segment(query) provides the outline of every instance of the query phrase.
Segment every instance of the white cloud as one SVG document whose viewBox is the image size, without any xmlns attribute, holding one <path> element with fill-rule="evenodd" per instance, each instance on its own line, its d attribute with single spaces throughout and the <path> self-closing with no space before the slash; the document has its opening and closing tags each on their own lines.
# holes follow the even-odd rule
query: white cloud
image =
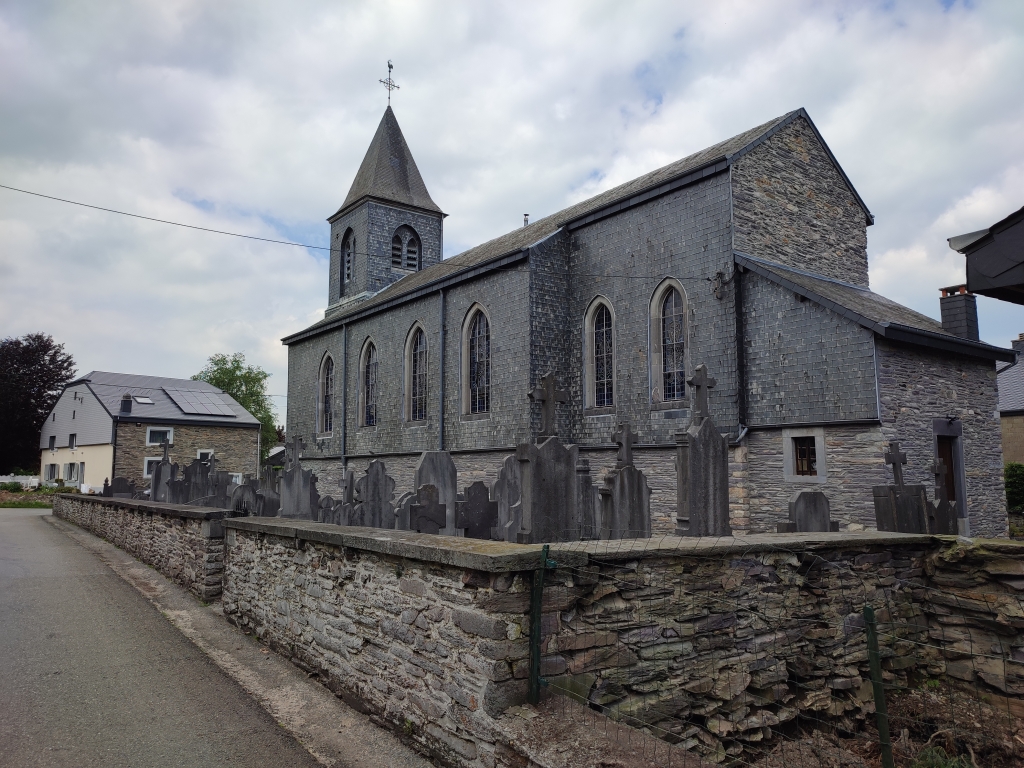
<svg viewBox="0 0 1024 768">
<path fill-rule="evenodd" d="M 808 109 L 879 222 L 868 231 L 874 288 L 935 317 L 939 286 L 960 280 L 963 259 L 947 249 L 944 238 L 990 224 L 1024 202 L 1024 6 L 1018 3 L 862 2 L 583 3 L 355 2 L 347 4 L 166 1 L 52 6 L 8 1 L 0 11 L 0 183 L 211 228 L 326 245 L 326 217 L 340 205 L 383 110 L 385 61 L 395 61 L 395 110 L 434 199 L 447 212 L 445 244 L 451 254 L 548 213 L 799 106 Z M 81 367 L 182 376 L 196 372 L 212 352 L 241 350 L 273 373 L 272 391 L 285 392 L 286 352 L 277 339 L 315 320 L 326 299 L 326 268 L 322 253 L 174 228 L 0 191 L 0 333 L 10 336 L 43 329 L 67 344 Z M 1024 309 L 982 301 L 982 332 L 987 341 L 1006 343 L 1024 328 Z"/>
</svg>

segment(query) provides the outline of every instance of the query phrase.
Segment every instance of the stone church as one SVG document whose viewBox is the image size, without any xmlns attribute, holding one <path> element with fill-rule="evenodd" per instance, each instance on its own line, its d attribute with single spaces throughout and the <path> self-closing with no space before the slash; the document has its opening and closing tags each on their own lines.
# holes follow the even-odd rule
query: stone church
<svg viewBox="0 0 1024 768">
<path fill-rule="evenodd" d="M 735 533 L 775 531 L 795 490 L 822 490 L 844 531 L 875 528 L 872 487 L 893 481 L 882 457 L 889 440 L 899 440 L 907 456 L 906 481 L 935 486 L 935 459 L 947 459 L 947 493 L 968 516 L 973 535 L 1003 535 L 1006 528 L 995 362 L 1014 360 L 1014 352 L 978 342 L 974 296 L 946 289 L 941 324 L 869 290 L 866 230 L 874 217 L 802 108 L 459 254 L 442 260 L 444 212 L 431 197 L 389 105 L 342 205 L 332 216 L 328 304 L 323 320 L 283 339 L 289 350 L 287 433 L 306 442 L 300 463 L 316 472 L 323 494 L 337 487 L 345 465 L 361 472 L 374 457 L 384 461 L 400 492 L 412 489 L 414 467 L 422 450 L 447 450 L 458 465 L 460 488 L 475 480 L 493 482 L 505 457 L 540 431 L 540 406 L 527 396 L 550 371 L 569 401 L 558 407 L 558 434 L 588 458 L 596 484 L 616 462 L 612 433 L 625 421 L 639 434 L 634 458 L 651 483 L 654 532 L 673 531 L 675 498 L 674 437 L 690 423 L 691 395 L 686 380 L 701 363 L 718 382 L 710 392 L 710 413 L 730 442 L 730 520 Z M 973 330 L 963 318 L 975 311 Z"/>
</svg>

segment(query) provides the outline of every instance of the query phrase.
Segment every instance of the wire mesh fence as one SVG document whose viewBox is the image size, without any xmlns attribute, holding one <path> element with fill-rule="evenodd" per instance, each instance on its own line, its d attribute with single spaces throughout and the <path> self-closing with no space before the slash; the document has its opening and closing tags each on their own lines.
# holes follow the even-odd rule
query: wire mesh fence
<svg viewBox="0 0 1024 768">
<path fill-rule="evenodd" d="M 637 751 L 659 765 L 842 766 L 1024 766 L 1024 591 L 1024 547 L 1008 544 L 983 548 L 965 541 L 892 537 L 891 543 L 837 536 L 834 541 L 736 544 L 737 540 L 688 540 L 672 537 L 553 545 L 544 569 L 535 572 L 533 673 L 537 687 L 555 695 L 546 705 L 560 707 L 562 717 L 592 717 L 595 729 L 616 722 L 615 739 L 635 739 Z M 587 566 L 559 565 L 559 554 L 572 550 L 587 552 Z"/>
</svg>

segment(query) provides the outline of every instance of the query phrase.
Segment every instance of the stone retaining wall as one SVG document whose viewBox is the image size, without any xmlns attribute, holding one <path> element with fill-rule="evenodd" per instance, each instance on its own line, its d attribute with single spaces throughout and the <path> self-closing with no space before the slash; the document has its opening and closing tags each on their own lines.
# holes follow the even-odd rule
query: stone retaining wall
<svg viewBox="0 0 1024 768">
<path fill-rule="evenodd" d="M 224 547 L 222 519 L 232 511 L 201 507 L 185 506 L 75 494 L 60 494 L 53 498 L 53 515 L 77 525 L 109 541 L 188 589 L 200 599 L 211 600 L 220 595 L 223 575 Z"/>
<path fill-rule="evenodd" d="M 870 603 L 878 612 L 886 679 L 897 686 L 944 673 L 1024 713 L 1024 617 L 1017 590 L 1024 590 L 1024 546 L 1000 541 L 967 544 L 937 537 L 874 534 L 750 535 L 740 539 L 690 540 L 667 537 L 648 541 L 553 545 L 551 556 L 560 566 L 548 573 L 544 597 L 542 672 L 553 689 L 587 701 L 617 720 L 634 718 L 714 762 L 775 736 L 771 729 L 795 718 L 826 721 L 856 730 L 872 709 L 862 608 Z M 541 548 L 389 531 L 250 519 L 227 520 L 224 614 L 321 678 L 335 693 L 361 706 L 449 766 L 520 766 L 502 741 L 501 712 L 525 699 L 529 662 L 529 588 Z"/>
</svg>

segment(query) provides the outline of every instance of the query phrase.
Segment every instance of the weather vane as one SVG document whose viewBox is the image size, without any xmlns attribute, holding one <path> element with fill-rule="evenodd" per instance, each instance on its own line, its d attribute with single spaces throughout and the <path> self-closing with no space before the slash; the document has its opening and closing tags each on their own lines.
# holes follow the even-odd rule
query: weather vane
<svg viewBox="0 0 1024 768">
<path fill-rule="evenodd" d="M 379 82 L 385 86 L 388 91 L 388 105 L 390 106 L 391 90 L 398 90 L 400 87 L 392 80 L 391 74 L 393 67 L 391 60 L 388 60 L 388 76 L 386 80 L 380 80 Z"/>
</svg>

